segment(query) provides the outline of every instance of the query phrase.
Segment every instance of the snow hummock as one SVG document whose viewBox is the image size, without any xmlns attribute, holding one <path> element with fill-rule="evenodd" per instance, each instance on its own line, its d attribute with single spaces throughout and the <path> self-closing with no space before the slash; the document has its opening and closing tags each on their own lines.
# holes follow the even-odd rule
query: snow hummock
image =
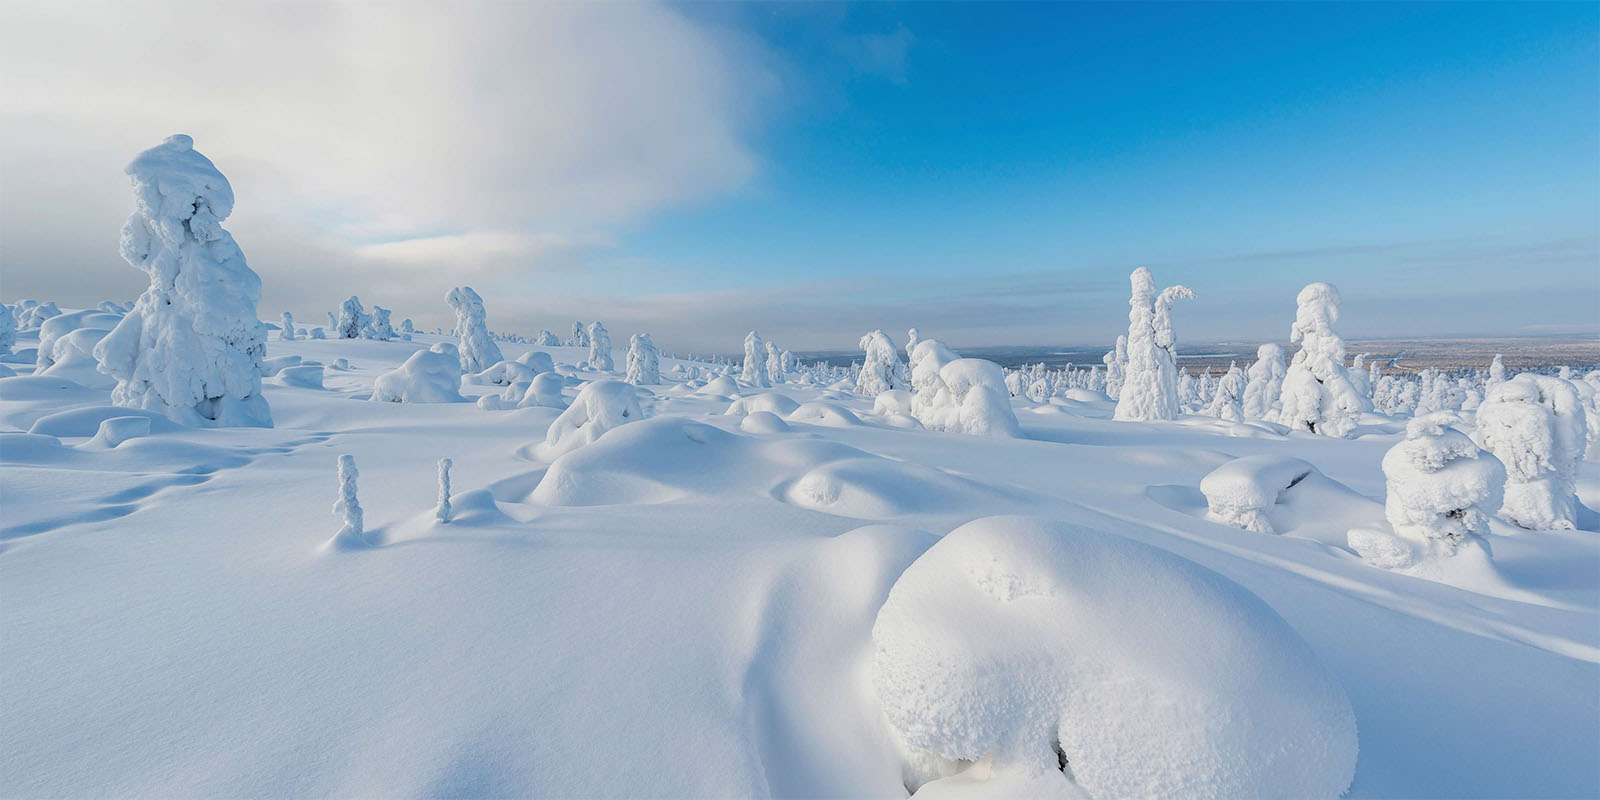
<svg viewBox="0 0 1600 800">
<path fill-rule="evenodd" d="M 399 403 L 438 403 L 461 402 L 464 398 L 460 395 L 461 378 L 458 363 L 447 354 L 428 350 L 415 351 L 399 368 L 376 377 L 370 400 Z"/>
<path fill-rule="evenodd" d="M 131 265 L 148 273 L 151 282 L 134 307 L 93 349 L 101 371 L 118 379 L 111 398 L 116 405 L 157 411 L 180 423 L 195 426 L 272 426 L 271 413 L 261 391 L 260 364 L 265 352 L 265 330 L 257 315 L 262 284 L 221 222 L 232 213 L 234 198 L 230 184 L 209 160 L 194 149 L 190 136 L 177 134 L 135 158 L 125 169 L 133 184 L 136 208 L 122 230 L 121 254 Z"/>
<path fill-rule="evenodd" d="M 993 362 L 972 358 L 960 358 L 945 364 L 936 375 L 928 379 L 913 400 L 912 411 L 915 418 L 927 429 L 978 435 L 1017 437 L 1022 435 L 1006 389 L 1004 372 Z M 924 340 L 918 347 L 923 347 L 934 340 Z"/>
<path fill-rule="evenodd" d="M 1203 478 L 1199 486 L 1208 503 L 1207 520 L 1258 533 L 1276 533 L 1267 512 L 1279 502 L 1284 493 L 1317 472 L 1312 465 L 1298 458 L 1273 455 L 1254 455 L 1232 460 L 1218 467 Z"/>
<path fill-rule="evenodd" d="M 549 427 L 541 453 L 548 459 L 595 441 L 613 428 L 642 419 L 644 414 L 639 403 L 638 390 L 623 381 L 605 379 L 589 382 L 581 388 L 571 404 Z"/>
<path fill-rule="evenodd" d="M 1234 583 L 1180 557 L 1119 536 L 1067 523 L 1016 517 L 988 517 L 960 526 L 924 553 L 895 582 L 873 628 L 872 680 L 885 714 L 911 752 L 908 789 L 976 761 L 988 780 L 1021 781 L 1032 793 L 1068 781 L 1092 797 L 1339 797 L 1351 783 L 1357 756 L 1356 719 L 1344 691 L 1307 644 L 1266 603 Z M 930 757 L 945 768 L 930 773 L 915 768 Z M 960 796 L 997 796 L 974 784 Z"/>
</svg>

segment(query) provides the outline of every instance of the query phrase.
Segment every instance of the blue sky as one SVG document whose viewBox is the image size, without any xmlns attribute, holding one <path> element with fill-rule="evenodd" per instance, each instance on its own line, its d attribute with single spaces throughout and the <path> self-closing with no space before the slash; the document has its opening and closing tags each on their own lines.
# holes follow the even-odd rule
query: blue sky
<svg viewBox="0 0 1600 800">
<path fill-rule="evenodd" d="M 0 204 L 0 294 L 84 303 L 139 292 L 144 278 L 115 258 L 116 232 L 130 205 L 120 165 L 171 132 L 187 131 L 234 183 L 239 207 L 229 224 L 264 283 L 263 316 L 286 308 L 311 321 L 352 293 L 428 325 L 447 323 L 442 291 L 469 282 L 486 296 L 493 326 L 527 332 L 600 318 L 618 335 L 647 330 L 668 350 L 732 351 L 751 326 L 793 349 L 851 348 L 861 331 L 882 326 L 900 340 L 912 324 L 955 345 L 1108 343 L 1125 324 L 1127 273 L 1140 264 L 1199 293 L 1177 312 L 1178 335 L 1191 341 L 1284 339 L 1299 287 L 1323 279 L 1342 288 L 1348 337 L 1597 332 L 1600 322 L 1600 19 L 1597 4 L 1155 4 L 305 4 L 296 16 L 248 2 L 154 14 L 152 4 L 6 5 L 0 15 L 0 68 L 36 78 L 11 85 L 0 113 L 0 189 L 32 202 Z M 192 41 L 190 49 L 146 48 L 150 41 Z"/>
</svg>

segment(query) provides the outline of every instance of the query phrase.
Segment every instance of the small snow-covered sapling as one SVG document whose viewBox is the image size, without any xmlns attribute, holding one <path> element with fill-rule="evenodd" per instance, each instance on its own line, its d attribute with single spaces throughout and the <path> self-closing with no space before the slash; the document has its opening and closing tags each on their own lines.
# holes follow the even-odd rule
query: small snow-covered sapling
<svg viewBox="0 0 1600 800">
<path fill-rule="evenodd" d="M 441 458 L 438 463 L 438 504 L 436 510 L 436 520 L 441 523 L 449 523 L 452 518 L 450 470 L 454 462 L 449 458 Z"/>
<path fill-rule="evenodd" d="M 343 515 L 343 525 L 335 537 L 336 541 L 360 541 L 364 531 L 363 512 L 357 496 L 357 482 L 358 472 L 352 454 L 339 455 L 337 470 L 339 485 L 339 494 L 333 507 L 333 513 Z"/>
</svg>

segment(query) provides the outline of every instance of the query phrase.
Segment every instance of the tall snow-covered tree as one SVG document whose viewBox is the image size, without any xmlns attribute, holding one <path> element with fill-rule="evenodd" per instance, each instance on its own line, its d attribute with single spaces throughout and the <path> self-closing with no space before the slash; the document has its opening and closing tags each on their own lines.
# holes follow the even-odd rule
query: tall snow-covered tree
<svg viewBox="0 0 1600 800">
<path fill-rule="evenodd" d="M 1159 292 L 1148 268 L 1140 267 L 1131 274 L 1130 321 L 1127 339 L 1128 362 L 1114 417 L 1118 420 L 1174 420 L 1180 413 L 1174 332 L 1171 323 L 1171 307 L 1176 300 L 1192 298 L 1195 294 L 1185 286 L 1169 287 Z"/>
<path fill-rule="evenodd" d="M 590 343 L 586 327 L 581 321 L 573 322 L 572 335 L 568 342 L 568 346 L 577 347 L 588 347 Z"/>
<path fill-rule="evenodd" d="M 767 353 L 765 342 L 757 331 L 752 330 L 746 336 L 744 342 L 744 359 L 739 378 L 744 382 L 753 386 L 762 387 L 772 386 L 766 368 Z"/>
<path fill-rule="evenodd" d="M 1308 431 L 1331 437 L 1346 437 L 1356 426 L 1360 413 L 1366 409 L 1365 401 L 1352 382 L 1344 365 L 1345 345 L 1333 328 L 1340 315 L 1341 298 L 1333 284 L 1318 282 L 1306 286 L 1297 296 L 1297 316 L 1291 328 L 1291 341 L 1301 345 L 1286 373 L 1283 386 L 1279 422 L 1293 429 Z"/>
<path fill-rule="evenodd" d="M 898 361 L 894 344 L 886 333 L 879 329 L 865 334 L 858 343 L 864 352 L 864 357 L 858 376 L 855 390 L 857 394 L 874 397 L 881 392 L 902 387 L 897 385 Z"/>
<path fill-rule="evenodd" d="M 779 349 L 771 340 L 767 340 L 765 344 L 767 355 L 766 366 L 770 383 L 777 386 L 785 382 L 784 368 L 782 354 Z"/>
<path fill-rule="evenodd" d="M 282 340 L 287 341 L 293 341 L 297 339 L 294 321 L 291 313 L 287 311 L 283 311 L 281 318 L 281 325 L 282 331 L 280 335 Z"/>
<path fill-rule="evenodd" d="M 7 355 L 11 353 L 16 341 L 16 334 L 18 327 L 16 317 L 10 306 L 0 303 L 0 356 Z"/>
<path fill-rule="evenodd" d="M 659 354 L 648 334 L 636 334 L 630 337 L 630 345 L 626 357 L 626 365 L 625 380 L 629 383 L 637 385 L 655 385 L 660 383 Z"/>
<path fill-rule="evenodd" d="M 596 321 L 588 326 L 587 336 L 589 344 L 589 361 L 590 367 L 596 370 L 609 372 L 615 368 L 612 353 L 612 347 L 608 332 L 601 322 Z"/>
<path fill-rule="evenodd" d="M 357 296 L 352 295 L 341 304 L 340 314 L 335 323 L 336 338 L 349 339 L 359 338 L 366 327 L 369 317 Z"/>
<path fill-rule="evenodd" d="M 1441 555 L 1451 555 L 1468 536 L 1486 534 L 1488 519 L 1500 507 L 1505 470 L 1495 457 L 1480 450 L 1471 438 L 1450 426 L 1460 418 L 1448 412 L 1413 418 L 1407 425 L 1404 440 L 1390 449 L 1381 462 L 1387 485 L 1385 515 L 1397 535 Z"/>
<path fill-rule="evenodd" d="M 395 335 L 390 319 L 392 311 L 375 304 L 362 332 L 364 338 L 381 341 L 387 341 L 393 339 Z"/>
<path fill-rule="evenodd" d="M 907 343 L 905 347 L 905 351 L 909 363 L 917 343 L 921 340 L 919 328 L 915 327 L 910 327 L 908 331 Z"/>
<path fill-rule="evenodd" d="M 1228 372 L 1218 381 L 1207 411 L 1207 415 L 1231 422 L 1241 422 L 1245 419 L 1243 401 L 1247 383 L 1245 373 L 1235 364 L 1230 364 Z"/>
<path fill-rule="evenodd" d="M 1274 342 L 1259 346 L 1255 363 L 1248 370 L 1242 406 L 1246 419 L 1271 419 L 1277 416 L 1276 408 L 1287 369 L 1282 347 Z"/>
<path fill-rule="evenodd" d="M 111 398 L 115 405 L 155 411 L 183 424 L 202 426 L 272 426 L 270 410 L 261 392 L 261 366 L 265 350 L 265 329 L 258 317 L 261 282 L 222 223 L 231 213 L 235 197 L 229 183 L 211 161 L 195 150 L 190 136 L 178 134 L 136 157 L 126 170 L 132 180 L 136 208 L 122 229 L 121 254 L 130 264 L 149 274 L 150 284 L 129 313 L 93 348 L 99 370 L 118 379 Z"/>
<path fill-rule="evenodd" d="M 458 355 L 463 371 L 471 373 L 480 372 L 503 360 L 503 355 L 489 334 L 486 321 L 486 310 L 481 296 L 469 286 L 460 286 L 449 291 L 445 299 L 456 315 L 457 320 L 454 332 L 458 339 Z"/>
<path fill-rule="evenodd" d="M 1505 466 L 1507 481 L 1500 516 L 1513 524 L 1532 530 L 1576 528 L 1577 500 L 1575 494 L 1576 473 L 1587 444 L 1587 420 L 1578 391 L 1567 381 L 1549 376 L 1526 373 L 1490 386 L 1476 413 L 1474 438 L 1477 444 L 1495 455 Z"/>
<path fill-rule="evenodd" d="M 1120 397 L 1121 388 L 1124 384 L 1128 358 L 1127 339 L 1126 335 L 1118 335 L 1113 351 L 1109 351 L 1103 356 L 1102 361 L 1105 368 L 1104 389 L 1109 397 L 1116 399 Z"/>
</svg>

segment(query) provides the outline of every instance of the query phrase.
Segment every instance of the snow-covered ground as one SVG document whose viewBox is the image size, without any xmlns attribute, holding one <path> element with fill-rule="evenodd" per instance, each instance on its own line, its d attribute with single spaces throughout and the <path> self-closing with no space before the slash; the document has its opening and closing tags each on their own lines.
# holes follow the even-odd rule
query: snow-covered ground
<svg viewBox="0 0 1600 800">
<path fill-rule="evenodd" d="M 660 386 L 639 387 L 642 419 L 611 420 L 616 427 L 590 442 L 546 435 L 564 409 L 539 404 L 368 402 L 378 378 L 445 338 L 266 341 L 267 357 L 298 356 L 325 365 L 320 389 L 304 369 L 262 379 L 273 428 L 186 428 L 159 417 L 99 440 L 100 421 L 138 413 L 110 408 L 110 393 L 14 364 L 18 377 L 0 378 L 0 795 L 17 796 L 905 796 L 912 770 L 897 730 L 923 746 L 978 747 L 1043 697 L 1082 711 L 1094 724 L 1060 737 L 1063 756 L 1085 787 L 1181 793 L 1205 757 L 1238 763 L 1321 753 L 1302 773 L 1339 772 L 1342 688 L 1360 738 L 1350 797 L 1600 797 L 1600 537 L 1593 511 L 1579 509 L 1579 530 L 1527 531 L 1493 520 L 1486 540 L 1493 555 L 1435 581 L 1369 566 L 1346 545 L 1351 528 L 1384 525 L 1385 474 L 1379 466 L 1406 422 L 1366 412 L 1348 440 L 1186 415 L 1174 421 L 1114 422 L 1111 401 L 1078 392 L 1041 403 L 1012 398 L 1022 438 L 921 430 L 844 387 L 684 383 L 678 359 L 662 358 Z M 1264 512 L 1274 534 L 1209 522 L 1201 479 L 1238 456 L 1293 487 Z M 1281 743 L 1165 728 L 1130 686 L 1178 693 L 1185 687 L 1254 718 L 1262 736 L 1326 730 L 1327 741 Z M 336 460 L 354 455 L 365 538 L 335 542 Z M 616 374 L 582 370 L 588 347 L 544 347 L 563 376 L 565 403 L 598 378 L 620 378 L 627 348 L 615 350 Z M 953 674 L 919 661 L 952 648 L 995 658 Z M 452 458 L 452 520 L 439 523 L 435 510 L 438 460 Z M 1584 461 L 1577 476 L 1579 500 L 1600 508 L 1600 463 Z M 988 521 L 941 540 L 976 518 L 1027 514 L 1050 523 Z M 990 612 L 934 614 L 943 604 L 996 602 Z M 1014 703 L 988 702 L 1013 686 L 1046 687 Z M 964 584 L 958 567 L 974 557 L 995 566 Z M 972 773 L 927 784 L 959 796 Z M 940 697 L 978 709 L 952 724 Z M 466 401 L 504 388 L 463 382 Z M 1037 614 L 1013 603 L 1056 591 Z M 944 695 L 906 675 L 952 680 Z M 1037 529 L 1078 544 L 1058 553 Z M 38 345 L 36 332 L 19 335 L 19 353 Z M 1162 663 L 1185 663 L 1184 675 L 1162 674 Z M 1050 589 L 1054 580 L 1104 591 Z M 500 342 L 506 359 L 531 348 Z M 1293 713 L 1323 709 L 1297 728 Z"/>
</svg>

